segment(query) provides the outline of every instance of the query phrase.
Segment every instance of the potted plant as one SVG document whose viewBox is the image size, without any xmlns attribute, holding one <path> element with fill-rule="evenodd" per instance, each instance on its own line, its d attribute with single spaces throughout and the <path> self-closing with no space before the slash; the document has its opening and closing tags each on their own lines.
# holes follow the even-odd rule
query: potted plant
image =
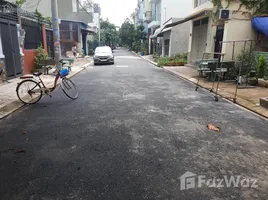
<svg viewBox="0 0 268 200">
<path fill-rule="evenodd" d="M 36 51 L 36 55 L 34 59 L 35 63 L 35 65 L 33 69 L 31 70 L 34 71 L 43 71 L 42 66 L 43 68 L 42 61 L 44 60 L 48 60 L 48 55 L 45 51 L 42 45 L 43 44 L 41 44 Z"/>
<path fill-rule="evenodd" d="M 256 72 L 251 72 L 249 73 L 248 84 L 252 86 L 256 86 L 258 83 L 258 77 L 256 76 Z"/>
<path fill-rule="evenodd" d="M 268 87 L 268 70 L 266 62 L 264 55 L 262 55 L 259 57 L 258 68 L 258 79 L 259 77 L 258 82 L 259 86 L 264 87 Z"/>
</svg>

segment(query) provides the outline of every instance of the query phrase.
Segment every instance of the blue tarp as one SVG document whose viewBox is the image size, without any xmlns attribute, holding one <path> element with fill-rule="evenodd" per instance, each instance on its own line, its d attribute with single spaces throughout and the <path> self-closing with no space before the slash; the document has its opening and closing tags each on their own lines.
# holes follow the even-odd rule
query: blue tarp
<svg viewBox="0 0 268 200">
<path fill-rule="evenodd" d="M 265 35 L 266 36 L 268 36 L 268 17 L 254 17 L 252 21 L 252 25 L 255 31 L 259 32 Z"/>
</svg>

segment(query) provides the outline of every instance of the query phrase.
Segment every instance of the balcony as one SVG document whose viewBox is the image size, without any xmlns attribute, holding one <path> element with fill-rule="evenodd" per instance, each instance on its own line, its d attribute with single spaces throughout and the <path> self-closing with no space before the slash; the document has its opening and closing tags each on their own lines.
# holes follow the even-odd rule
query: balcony
<svg viewBox="0 0 268 200">
<path fill-rule="evenodd" d="M 144 21 L 148 23 L 152 21 L 152 11 L 146 11 L 145 14 Z"/>
<path fill-rule="evenodd" d="M 148 28 L 150 28 L 154 29 L 160 26 L 160 21 L 152 21 L 152 22 L 148 24 Z"/>
</svg>

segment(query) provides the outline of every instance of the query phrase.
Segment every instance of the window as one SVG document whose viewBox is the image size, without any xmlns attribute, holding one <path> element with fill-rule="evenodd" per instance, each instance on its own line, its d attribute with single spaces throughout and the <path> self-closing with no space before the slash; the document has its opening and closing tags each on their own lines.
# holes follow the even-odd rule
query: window
<svg viewBox="0 0 268 200">
<path fill-rule="evenodd" d="M 168 39 L 166 40 L 164 40 L 164 52 L 165 50 L 164 54 L 165 56 L 169 56 L 169 48 L 170 40 Z"/>
<path fill-rule="evenodd" d="M 23 29 L 26 31 L 25 39 L 24 44 L 24 48 L 27 49 L 36 49 L 42 44 L 43 46 L 42 28 L 41 24 L 37 23 L 37 22 L 22 18 L 21 20 Z"/>
<path fill-rule="evenodd" d="M 73 12 L 77 12 L 77 0 L 72 0 L 72 4 Z"/>
<path fill-rule="evenodd" d="M 195 0 L 195 7 L 197 7 L 209 1 L 207 0 Z"/>
<path fill-rule="evenodd" d="M 204 18 L 200 20 L 198 20 L 193 22 L 193 26 L 195 27 L 208 24 L 209 22 L 209 18 Z"/>
</svg>

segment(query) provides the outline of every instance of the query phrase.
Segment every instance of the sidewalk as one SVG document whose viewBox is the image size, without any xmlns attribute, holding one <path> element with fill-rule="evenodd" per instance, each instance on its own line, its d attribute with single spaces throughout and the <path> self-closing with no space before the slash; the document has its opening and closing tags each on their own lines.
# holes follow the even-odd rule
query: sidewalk
<svg viewBox="0 0 268 200">
<path fill-rule="evenodd" d="M 258 87 L 254 88 L 246 89 L 238 89 L 236 103 L 243 107 L 244 107 L 258 114 L 267 118 L 268 118 L 268 109 L 265 108 L 260 106 L 260 98 L 267 97 L 268 97 L 268 88 Z M 169 73 L 176 75 L 189 81 L 193 83 L 197 83 L 198 77 L 198 73 L 195 67 L 188 65 L 187 66 L 173 67 L 164 67 L 164 70 L 168 72 Z M 236 84 L 231 82 L 220 82 L 218 93 L 219 95 L 228 99 L 233 99 L 235 95 Z M 202 87 L 210 90 L 212 88 L 213 84 L 213 83 L 204 78 L 201 78 L 199 84 Z M 151 63 L 156 65 L 153 60 L 152 56 L 144 56 L 143 58 Z M 216 87 L 216 83 L 214 87 L 215 89 Z"/>
<path fill-rule="evenodd" d="M 10 80 L 9 79 L 7 83 L 4 83 L 0 84 L 0 119 L 4 118 L 5 117 L 20 108 L 24 105 L 23 103 L 19 101 L 16 92 L 16 88 L 18 83 L 22 81 L 19 77 Z M 68 77 L 72 77 L 74 76 L 83 70 L 92 60 L 92 58 L 82 58 L 77 61 L 73 64 L 72 70 L 68 76 Z M 41 75 L 41 77 L 47 87 L 52 87 L 54 83 L 55 78 L 55 74 L 51 73 L 56 69 L 52 69 L 51 71 L 50 69 L 49 75 Z"/>
</svg>

